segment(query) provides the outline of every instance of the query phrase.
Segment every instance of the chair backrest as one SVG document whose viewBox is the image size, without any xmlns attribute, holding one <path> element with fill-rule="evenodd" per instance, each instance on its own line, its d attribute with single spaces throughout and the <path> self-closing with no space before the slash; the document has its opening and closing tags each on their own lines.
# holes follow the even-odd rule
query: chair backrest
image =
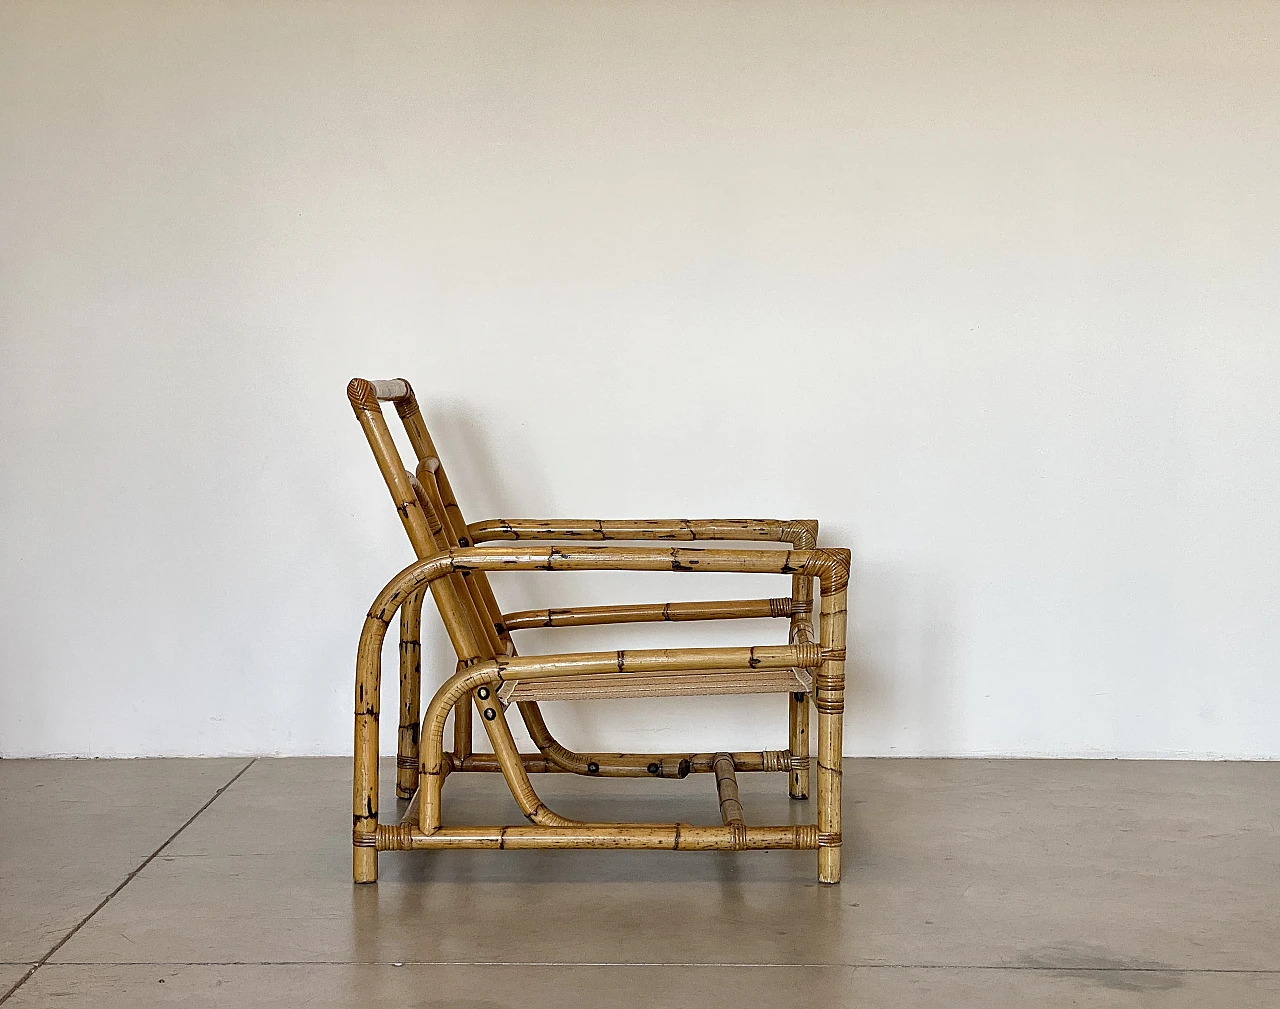
<svg viewBox="0 0 1280 1009">
<path fill-rule="evenodd" d="M 349 400 L 366 436 L 417 557 L 422 559 L 441 550 L 471 545 L 467 525 L 427 429 L 411 386 L 406 380 L 371 381 L 355 377 L 347 387 Z M 460 661 L 498 656 L 512 651 L 510 639 L 501 622 L 501 614 L 487 577 L 483 572 L 455 573 L 432 583 L 431 590 Z M 381 408 L 382 401 L 393 402 L 418 460 L 414 472 L 407 471 Z"/>
</svg>

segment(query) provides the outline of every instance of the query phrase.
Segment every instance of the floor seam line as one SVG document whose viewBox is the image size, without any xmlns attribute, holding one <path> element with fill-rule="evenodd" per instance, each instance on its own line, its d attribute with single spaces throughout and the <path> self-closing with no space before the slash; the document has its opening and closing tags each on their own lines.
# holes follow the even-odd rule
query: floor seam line
<svg viewBox="0 0 1280 1009">
<path fill-rule="evenodd" d="M 16 982 L 0 998 L 0 1004 L 6 1002 L 86 924 L 135 878 L 167 847 L 249 769 L 256 763 L 258 758 L 254 757 L 245 764 L 158 847 L 149 855 L 57 942 Z"/>
<path fill-rule="evenodd" d="M 303 960 L 125 961 L 63 961 L 48 966 L 102 967 L 113 966 L 129 967 L 264 966 L 432 966 L 559 967 L 686 967 L 690 968 L 709 967 L 773 969 L 842 968 L 856 970 L 959 970 L 1046 972 L 1225 974 L 1280 974 L 1280 968 L 1200 968 L 1156 967 L 1136 968 L 1111 967 L 947 964 L 877 964 L 690 962 L 539 961 L 430 961 L 406 959 L 402 961 Z"/>
</svg>

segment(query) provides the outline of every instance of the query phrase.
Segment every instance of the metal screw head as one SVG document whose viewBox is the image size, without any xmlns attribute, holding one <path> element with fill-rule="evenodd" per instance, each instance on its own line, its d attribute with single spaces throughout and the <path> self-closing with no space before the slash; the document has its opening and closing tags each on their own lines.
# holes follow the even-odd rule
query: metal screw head
<svg viewBox="0 0 1280 1009">
<path fill-rule="evenodd" d="M 488 687 L 481 686 L 477 691 L 478 697 L 482 700 L 488 699 L 490 695 L 490 691 Z"/>
<path fill-rule="evenodd" d="M 653 774 L 658 774 L 660 770 L 660 765 L 656 762 L 650 762 L 647 767 L 648 773 Z"/>
<path fill-rule="evenodd" d="M 492 720 L 496 718 L 496 710 L 493 708 L 487 708 L 483 710 L 483 715 L 486 720 Z"/>
<path fill-rule="evenodd" d="M 594 774 L 598 773 L 600 768 L 598 763 L 594 761 L 590 761 L 587 766 L 589 773 Z"/>
</svg>

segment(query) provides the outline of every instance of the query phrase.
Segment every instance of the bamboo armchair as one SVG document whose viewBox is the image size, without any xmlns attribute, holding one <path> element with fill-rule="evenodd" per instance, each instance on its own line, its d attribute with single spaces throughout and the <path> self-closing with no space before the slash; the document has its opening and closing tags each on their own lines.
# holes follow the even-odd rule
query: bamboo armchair
<svg viewBox="0 0 1280 1009">
<path fill-rule="evenodd" d="M 628 848 L 677 850 L 817 849 L 820 881 L 840 881 L 840 801 L 848 549 L 816 549 L 817 522 L 764 520 L 497 520 L 466 524 L 408 381 L 351 380 L 347 392 L 419 560 L 397 574 L 376 597 L 363 626 L 356 665 L 353 806 L 353 874 L 356 882 L 376 881 L 379 851 L 449 848 Z M 551 736 L 538 706 L 542 700 L 774 692 L 788 695 L 788 750 L 726 753 L 576 753 Z M 486 573 L 497 570 L 611 570 L 791 574 L 792 594 L 787 598 L 583 607 L 502 613 Z M 566 772 L 586 775 L 683 778 L 693 772 L 715 775 L 722 826 L 678 823 L 586 823 L 562 817 L 543 804 L 530 782 L 530 772 Z M 523 628 L 748 617 L 788 618 L 789 644 L 518 656 L 510 634 Z M 810 785 L 809 698 L 817 709 L 817 824 L 747 825 L 738 796 L 736 772 L 788 771 L 790 796 L 807 799 Z M 381 653 L 387 630 L 398 612 L 400 698 L 396 795 L 412 800 L 399 824 L 380 824 L 378 774 Z M 529 823 L 516 826 L 444 826 L 441 817 L 442 789 L 448 774 L 468 772 L 501 772 Z M 421 610 L 427 592 L 432 596 L 458 657 L 457 668 L 421 710 Z M 788 543 L 791 549 L 742 549 L 598 545 L 583 541 L 639 541 L 731 540 Z M 381 401 L 393 402 L 418 461 L 414 472 L 406 471 L 381 408 Z M 520 754 L 505 716 L 513 702 L 539 752 Z M 472 703 L 481 717 L 492 753 L 473 753 Z M 811 620 L 813 578 L 820 581 L 820 632 L 815 641 Z M 448 713 L 454 716 L 451 752 L 443 744 Z"/>
</svg>

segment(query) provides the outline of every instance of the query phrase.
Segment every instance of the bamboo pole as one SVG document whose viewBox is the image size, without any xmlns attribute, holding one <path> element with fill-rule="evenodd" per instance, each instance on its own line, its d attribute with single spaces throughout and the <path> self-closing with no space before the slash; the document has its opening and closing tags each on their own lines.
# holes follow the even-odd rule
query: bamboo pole
<svg viewBox="0 0 1280 1009">
<path fill-rule="evenodd" d="M 816 667 L 823 661 L 819 645 L 809 643 L 790 645 L 768 645 L 744 647 L 712 647 L 665 649 L 642 649 L 548 655 L 499 657 L 495 659 L 504 680 L 522 681 L 588 674 L 620 673 L 679 672 L 694 670 L 723 671 L 740 670 L 785 670 L 794 667 L 809 669 Z"/>
<path fill-rule="evenodd" d="M 721 816 L 724 826 L 744 825 L 744 812 L 739 797 L 732 754 L 720 753 L 714 757 L 713 768 L 715 776 Z"/>
<path fill-rule="evenodd" d="M 565 676 L 509 681 L 504 684 L 501 695 L 503 700 L 523 703 L 550 700 L 588 700 L 635 697 L 698 696 L 774 693 L 788 695 L 794 691 L 809 692 L 813 679 L 807 670 L 791 667 L 780 669 L 756 669 L 686 670 L 674 676 L 670 672 L 647 674 L 630 671 L 599 673 L 589 677 Z"/>
<path fill-rule="evenodd" d="M 579 626 L 641 622 L 675 622 L 751 618 L 790 617 L 792 601 L 789 597 L 772 599 L 680 602 L 563 608 L 519 611 L 502 615 L 501 622 L 508 631 L 533 628 Z"/>
<path fill-rule="evenodd" d="M 496 540 L 570 539 L 575 540 L 727 540 L 732 541 L 793 542 L 803 534 L 800 523 L 769 519 L 709 519 L 705 520 L 653 519 L 602 520 L 596 519 L 494 519 L 471 524 L 468 529 L 473 544 Z"/>
<path fill-rule="evenodd" d="M 407 591 L 454 571 L 611 570 L 696 572 L 701 571 L 770 574 L 805 574 L 818 578 L 835 563 L 831 550 L 722 549 L 655 546 L 578 545 L 568 546 L 519 546 L 458 547 L 440 551 L 407 566 L 385 591 Z"/>
<path fill-rule="evenodd" d="M 400 798 L 411 798 L 418 788 L 419 767 L 421 654 L 421 611 L 425 592 L 419 589 L 409 597 L 400 612 L 399 670 L 400 678 L 400 717 L 398 733 L 396 794 Z"/>
<path fill-rule="evenodd" d="M 459 826 L 443 827 L 429 834 L 408 825 L 397 826 L 385 825 L 378 830 L 377 843 L 382 850 L 438 850 L 447 848 L 538 849 L 598 848 L 685 851 L 724 851 L 786 849 L 811 850 L 818 847 L 817 831 L 813 824 L 761 826 L 707 826 L 674 823 L 670 824 L 587 824 L 561 829 L 538 826 Z"/>
<path fill-rule="evenodd" d="M 604 753 L 578 753 L 573 756 L 583 761 L 584 768 L 558 766 L 542 752 L 535 754 L 520 754 L 522 764 L 529 773 L 587 773 L 604 777 L 683 777 L 690 773 L 711 773 L 717 753 L 656 753 L 652 754 Z M 768 751 L 730 753 L 736 772 L 784 772 L 790 769 L 790 755 L 788 751 L 772 750 Z M 474 753 L 461 760 L 454 754 L 446 754 L 451 771 L 496 773 L 502 769 L 492 754 Z M 598 771 L 589 771 L 590 763 L 597 763 Z M 686 774 L 677 773 L 683 763 Z"/>
<path fill-rule="evenodd" d="M 846 640 L 848 550 L 835 552 L 841 555 L 843 575 L 838 571 L 824 577 L 822 583 L 820 634 L 824 660 L 815 676 L 815 706 L 818 712 L 818 779 L 819 881 L 836 884 L 840 879 L 842 775 L 842 737 L 844 702 L 844 667 Z"/>
<path fill-rule="evenodd" d="M 788 747 L 792 758 L 788 786 L 789 795 L 796 800 L 808 798 L 810 786 L 810 752 L 809 737 L 810 697 L 805 691 L 793 691 L 788 698 Z M 793 575 L 790 615 L 789 641 L 793 643 L 812 641 L 811 617 L 813 593 L 813 576 L 801 573 Z M 799 549 L 815 549 L 818 530 L 817 520 L 795 523 L 796 534 L 791 542 Z"/>
</svg>

